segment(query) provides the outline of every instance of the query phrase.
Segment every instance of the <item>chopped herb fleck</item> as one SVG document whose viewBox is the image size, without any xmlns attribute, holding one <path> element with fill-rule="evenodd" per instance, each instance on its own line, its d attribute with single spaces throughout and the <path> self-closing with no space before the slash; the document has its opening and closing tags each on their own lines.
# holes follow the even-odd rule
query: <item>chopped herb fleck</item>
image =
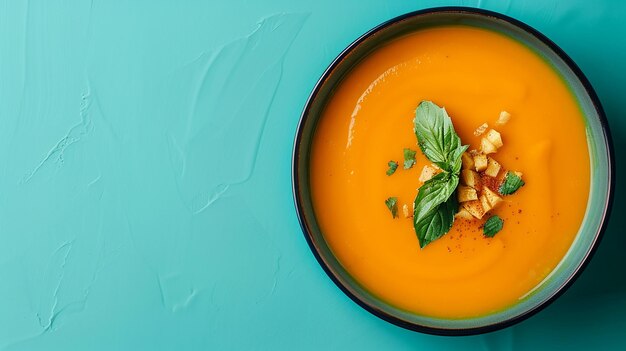
<svg viewBox="0 0 626 351">
<path fill-rule="evenodd" d="M 518 175 L 513 172 L 508 171 L 506 175 L 504 181 L 498 190 L 503 195 L 509 195 L 514 193 L 521 187 L 525 185 L 524 181 Z"/>
<path fill-rule="evenodd" d="M 398 211 L 397 201 L 397 197 L 389 197 L 386 201 L 385 199 L 385 203 L 387 207 L 390 211 L 394 219 L 398 217 L 397 211 Z"/>
<path fill-rule="evenodd" d="M 387 171 L 386 170 L 386 175 L 389 176 L 390 176 L 395 173 L 396 169 L 397 171 L 398 163 L 395 161 L 389 161 L 388 163 L 388 167 L 389 167 Z"/>
<path fill-rule="evenodd" d="M 495 215 L 489 218 L 485 223 L 484 227 L 483 228 L 484 236 L 491 238 L 491 237 L 495 236 L 498 232 L 502 230 L 504 221 L 499 217 L 499 216 Z"/>
<path fill-rule="evenodd" d="M 413 167 L 416 163 L 416 158 L 415 160 L 416 153 L 417 152 L 408 148 L 404 148 L 404 170 L 409 169 Z"/>
</svg>

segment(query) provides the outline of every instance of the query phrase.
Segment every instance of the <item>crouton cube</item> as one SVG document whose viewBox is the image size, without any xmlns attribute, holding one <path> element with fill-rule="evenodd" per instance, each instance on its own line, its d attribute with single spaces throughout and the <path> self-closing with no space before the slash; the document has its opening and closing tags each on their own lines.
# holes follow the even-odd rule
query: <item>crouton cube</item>
<svg viewBox="0 0 626 351">
<path fill-rule="evenodd" d="M 486 169 L 488 164 L 487 157 L 485 154 L 478 154 L 474 156 L 474 163 L 476 171 L 478 172 L 482 171 Z"/>
<path fill-rule="evenodd" d="M 493 129 L 490 129 L 487 133 L 485 138 L 497 148 L 499 148 L 503 146 L 502 138 L 500 133 Z"/>
<path fill-rule="evenodd" d="M 466 185 L 475 189 L 477 189 L 479 185 L 480 181 L 480 178 L 477 172 L 476 172 L 472 170 L 468 169 L 466 170 L 462 170 L 461 173 L 461 182 Z"/>
<path fill-rule="evenodd" d="M 497 147 L 492 143 L 485 137 L 481 138 L 481 152 L 485 154 L 489 154 L 494 153 L 497 151 Z"/>
<path fill-rule="evenodd" d="M 462 207 L 461 207 L 459 211 L 455 214 L 455 218 L 470 220 L 474 218 L 473 216 L 466 208 Z"/>
<path fill-rule="evenodd" d="M 486 193 L 485 195 L 484 193 L 480 196 L 479 201 L 485 213 L 489 211 L 492 207 L 487 198 Z"/>
<path fill-rule="evenodd" d="M 488 164 L 486 169 L 484 173 L 489 176 L 496 178 L 501 169 L 501 165 L 491 157 L 488 157 Z"/>
<path fill-rule="evenodd" d="M 499 204 L 503 199 L 498 194 L 487 187 L 483 187 L 481 196 L 485 196 L 491 208 L 493 208 Z"/>
<path fill-rule="evenodd" d="M 419 177 L 419 181 L 421 182 L 425 182 L 429 180 L 437 173 L 437 169 L 429 165 L 425 165 L 423 168 L 421 173 Z"/>
<path fill-rule="evenodd" d="M 478 199 L 478 195 L 477 194 L 476 189 L 473 188 L 468 186 L 459 185 L 457 189 L 457 193 L 458 201 L 461 202 L 465 202 Z"/>
<path fill-rule="evenodd" d="M 498 119 L 496 122 L 497 125 L 503 125 L 507 123 L 510 119 L 511 115 L 509 112 L 505 111 L 501 111 Z"/>
<path fill-rule="evenodd" d="M 489 127 L 487 123 L 484 123 L 478 127 L 474 132 L 475 137 L 476 136 L 479 136 L 483 134 L 487 129 Z"/>
<path fill-rule="evenodd" d="M 464 152 L 462 155 L 462 168 L 465 169 L 470 169 L 474 168 L 474 162 L 473 158 L 468 152 Z"/>
<path fill-rule="evenodd" d="M 485 212 L 481 203 L 479 200 L 475 200 L 471 201 L 465 202 L 461 204 L 463 208 L 467 210 L 470 214 L 476 218 L 480 219 L 484 216 Z"/>
</svg>

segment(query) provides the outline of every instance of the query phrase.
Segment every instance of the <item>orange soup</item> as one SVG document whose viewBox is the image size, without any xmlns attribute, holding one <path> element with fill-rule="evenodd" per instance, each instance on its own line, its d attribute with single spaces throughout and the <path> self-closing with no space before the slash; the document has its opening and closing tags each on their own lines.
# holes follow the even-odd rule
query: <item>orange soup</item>
<svg viewBox="0 0 626 351">
<path fill-rule="evenodd" d="M 486 315 L 510 306 L 531 292 L 556 266 L 570 247 L 584 216 L 590 187 L 590 164 L 583 116 L 574 97 L 561 77 L 537 54 L 513 39 L 492 31 L 466 26 L 446 26 L 425 29 L 398 39 L 375 51 L 357 65 L 341 83 L 325 109 L 316 130 L 312 146 L 310 184 L 315 214 L 328 245 L 345 269 L 367 290 L 392 305 L 417 314 L 445 318 L 462 318 Z M 472 133 L 486 121 L 491 127 L 504 109 L 512 115 L 509 123 L 497 127 L 505 144 L 497 153 L 497 160 L 508 169 L 521 171 L 526 185 L 492 211 L 504 220 L 504 228 L 492 238 L 486 238 L 480 226 L 457 220 L 446 235 L 421 249 L 410 217 L 392 218 L 384 200 L 391 196 L 397 197 L 400 214 L 404 205 L 411 209 L 418 189 L 422 184 L 418 179 L 423 166 L 432 164 L 419 150 L 413 128 L 415 109 L 422 100 L 430 100 L 446 109 L 463 144 L 469 144 L 471 149 L 480 149 L 480 140 Z M 417 150 L 417 164 L 409 170 L 402 169 L 403 148 Z M 387 164 L 391 159 L 399 162 L 398 170 L 391 176 L 386 176 Z"/>
</svg>

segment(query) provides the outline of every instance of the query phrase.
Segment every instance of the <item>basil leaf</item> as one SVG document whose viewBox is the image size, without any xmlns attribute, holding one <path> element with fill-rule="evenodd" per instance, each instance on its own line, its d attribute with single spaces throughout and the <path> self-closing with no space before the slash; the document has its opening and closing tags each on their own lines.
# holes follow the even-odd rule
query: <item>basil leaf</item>
<svg viewBox="0 0 626 351">
<path fill-rule="evenodd" d="M 484 236 L 488 237 L 492 237 L 502 230 L 504 221 L 498 216 L 494 215 L 487 220 L 483 228 Z"/>
<path fill-rule="evenodd" d="M 386 206 L 387 206 L 391 213 L 393 218 L 397 218 L 398 217 L 397 212 L 398 209 L 397 204 L 397 197 L 389 197 L 385 202 Z"/>
<path fill-rule="evenodd" d="M 444 171 L 422 185 L 419 189 L 415 199 L 414 222 L 414 228 L 419 240 L 421 248 L 439 238 L 450 230 L 454 221 L 454 216 L 458 209 L 458 200 L 454 194 L 459 182 L 459 174 L 462 167 L 462 155 L 469 147 L 461 145 L 461 140 L 455 131 L 451 120 L 446 111 L 430 101 L 422 101 L 417 108 L 414 121 L 414 131 L 418 140 L 418 145 L 426 157 Z"/>
<path fill-rule="evenodd" d="M 453 194 L 459 182 L 458 175 L 444 172 L 438 174 L 426 182 L 419 188 L 414 207 L 414 228 L 420 244 L 421 249 L 429 243 L 439 238 L 450 230 L 454 220 L 454 216 L 458 208 L 458 203 L 456 198 Z"/>
<path fill-rule="evenodd" d="M 519 176 L 514 173 L 509 171 L 506 175 L 504 181 L 498 190 L 502 195 L 509 195 L 514 193 L 521 187 L 525 185 L 525 182 Z"/>
<path fill-rule="evenodd" d="M 422 218 L 420 221 L 415 223 L 415 229 L 417 233 L 421 233 L 418 236 L 420 247 L 423 248 L 430 243 L 438 239 L 449 231 L 453 224 L 455 215 L 458 210 L 458 202 L 457 198 L 454 194 L 447 199 L 447 201 L 437 207 L 435 211 Z"/>
<path fill-rule="evenodd" d="M 460 171 L 462 167 L 462 154 L 466 151 L 469 146 L 470 145 L 464 145 L 455 150 L 454 149 L 451 153 L 451 172 L 456 174 L 460 173 Z"/>
<path fill-rule="evenodd" d="M 394 174 L 397 169 L 398 165 L 398 163 L 394 161 L 389 161 L 388 163 L 388 167 L 389 167 L 385 174 L 388 176 L 392 176 L 390 175 Z"/>
<path fill-rule="evenodd" d="M 462 148 L 460 139 L 455 131 L 450 118 L 444 108 L 441 108 L 430 101 L 422 101 L 416 110 L 414 122 L 414 130 L 418 140 L 418 144 L 426 157 L 442 169 L 448 172 L 456 173 L 457 163 L 459 163 L 462 152 L 458 151 Z"/>
<path fill-rule="evenodd" d="M 413 167 L 413 166 L 416 162 L 415 155 L 416 157 L 416 151 L 406 148 L 405 147 L 403 151 L 404 155 L 404 170 L 409 169 Z"/>
</svg>

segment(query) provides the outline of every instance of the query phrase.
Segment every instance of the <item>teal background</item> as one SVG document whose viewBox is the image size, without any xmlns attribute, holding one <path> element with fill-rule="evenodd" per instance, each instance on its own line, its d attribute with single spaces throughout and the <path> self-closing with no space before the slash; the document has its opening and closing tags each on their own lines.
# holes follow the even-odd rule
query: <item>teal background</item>
<svg viewBox="0 0 626 351">
<path fill-rule="evenodd" d="M 298 349 L 487 350 L 588 349 L 594 347 L 626 349 L 626 254 L 624 188 L 620 181 L 626 132 L 625 105 L 622 88 L 626 83 L 626 26 L 626 3 L 615 1 L 392 1 L 388 2 L 338 1 L 295 2 L 291 1 L 21 1 L 1 0 L 0 5 L 0 335 L 0 350 L 285 350 Z M 410 11 L 440 5 L 475 6 L 498 11 L 528 23 L 556 42 L 577 62 L 595 88 L 606 111 L 615 141 L 618 177 L 613 215 L 596 255 L 578 281 L 560 299 L 531 319 L 499 332 L 469 337 L 436 337 L 403 330 L 374 317 L 351 301 L 329 280 L 315 260 L 302 235 L 292 201 L 290 172 L 292 143 L 301 110 L 318 77 L 337 54 L 355 38 L 381 22 Z"/>
</svg>

